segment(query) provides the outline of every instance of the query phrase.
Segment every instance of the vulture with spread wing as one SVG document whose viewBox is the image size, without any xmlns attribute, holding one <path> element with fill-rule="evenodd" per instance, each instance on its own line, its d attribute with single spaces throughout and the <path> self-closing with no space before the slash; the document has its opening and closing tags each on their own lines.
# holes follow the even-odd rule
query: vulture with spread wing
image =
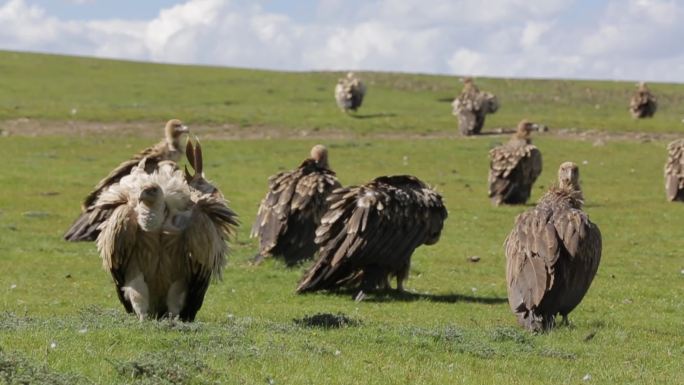
<svg viewBox="0 0 684 385">
<path fill-rule="evenodd" d="M 668 201 L 684 201 L 684 139 L 680 139 L 672 142 L 668 146 L 668 159 L 665 168 L 665 187 Z"/>
<path fill-rule="evenodd" d="M 652 117 L 655 113 L 657 109 L 657 104 L 656 97 L 651 92 L 645 83 L 641 82 L 630 101 L 630 110 L 632 117 L 636 119 L 643 118 Z"/>
<path fill-rule="evenodd" d="M 505 250 L 507 262 L 506 273 L 509 305 L 517 317 L 520 325 L 531 331 L 540 331 L 554 327 L 556 314 L 560 314 L 567 324 L 567 316 L 580 302 L 588 290 L 599 266 L 602 248 L 601 232 L 582 210 L 583 198 L 580 188 L 578 167 L 574 163 L 566 162 L 559 167 L 559 184 L 551 187 L 535 208 L 528 210 L 517 217 L 515 225 L 505 242 Z"/>
<path fill-rule="evenodd" d="M 542 171 L 542 156 L 537 147 L 531 144 L 530 133 L 535 124 L 523 120 L 519 124 L 516 132 L 508 143 L 494 148 L 489 151 L 490 161 L 490 168 L 488 177 L 489 185 L 488 194 L 493 204 L 497 205 L 504 204 L 525 204 L 530 197 L 532 186 Z"/>
<path fill-rule="evenodd" d="M 494 113 L 498 110 L 499 106 L 496 96 L 487 92 L 481 92 L 474 83 L 472 78 L 468 77 L 463 80 L 464 86 L 461 93 L 452 103 L 452 114 L 458 117 L 459 128 L 462 135 L 468 135 L 479 134 L 483 127 L 486 115 Z"/>
<path fill-rule="evenodd" d="M 335 89 L 335 98 L 339 108 L 346 112 L 350 111 L 356 111 L 361 105 L 366 92 L 366 85 L 353 75 L 350 71 L 345 78 L 339 79 Z"/>
<path fill-rule="evenodd" d="M 99 225 L 111 215 L 111 210 L 96 207 L 95 203 L 103 191 L 130 173 L 133 168 L 137 166 L 142 159 L 146 159 L 145 170 L 149 174 L 156 170 L 159 163 L 166 160 L 176 162 L 182 157 L 182 150 L 180 144 L 181 135 L 188 132 L 188 128 L 179 120 L 173 119 L 168 121 L 165 127 L 165 138 L 160 142 L 152 147 L 147 148 L 135 155 L 130 159 L 122 163 L 118 167 L 111 171 L 109 175 L 100 181 L 84 200 L 82 204 L 82 211 L 80 215 L 64 235 L 64 239 L 68 241 L 94 241 L 99 233 Z"/>
<path fill-rule="evenodd" d="M 97 246 L 102 258 L 104 268 L 112 274 L 119 299 L 127 311 L 135 314 L 142 320 L 149 317 L 157 318 L 166 316 L 192 322 L 201 306 L 211 278 L 220 276 L 225 263 L 228 250 L 227 240 L 237 225 L 236 214 L 230 209 L 218 190 L 204 179 L 201 168 L 201 152 L 189 150 L 192 157 L 190 161 L 195 167 L 195 175 L 179 171 L 174 161 L 161 161 L 155 171 L 148 173 L 147 158 L 143 158 L 131 173 L 103 190 L 94 206 L 99 209 L 110 210 L 110 214 L 100 226 L 100 233 L 97 239 Z M 196 186 L 212 186 L 207 193 Z"/>
<path fill-rule="evenodd" d="M 311 150 L 311 157 L 307 159 L 295 170 L 278 173 L 269 178 L 269 191 L 261 203 L 251 233 L 251 237 L 260 237 L 260 249 L 256 259 L 257 263 L 267 256 L 282 257 L 289 267 L 312 257 L 318 248 L 315 242 L 315 232 L 327 207 L 326 197 L 335 189 L 341 187 L 334 173 L 329 166 L 327 149 L 321 145 L 316 145 Z"/>
<path fill-rule="evenodd" d="M 401 175 L 378 177 L 366 185 L 337 189 L 327 198 L 331 205 L 316 232 L 316 243 L 320 245 L 318 259 L 303 277 L 297 289 L 299 293 L 320 290 L 329 290 L 341 287 L 360 289 L 355 298 L 361 299 L 365 290 L 388 289 L 390 277 L 395 276 L 397 280 L 397 289 L 401 291 L 409 273 L 411 255 L 418 246 L 435 244 L 439 239 L 447 212 L 440 195 L 414 176 Z"/>
</svg>

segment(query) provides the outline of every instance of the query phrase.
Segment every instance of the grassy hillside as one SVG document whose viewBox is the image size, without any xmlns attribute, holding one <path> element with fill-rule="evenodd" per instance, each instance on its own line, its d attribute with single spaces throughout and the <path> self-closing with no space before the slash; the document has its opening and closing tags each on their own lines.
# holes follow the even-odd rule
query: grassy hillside
<svg viewBox="0 0 684 385">
<path fill-rule="evenodd" d="M 76 120 L 111 122 L 134 121 L 165 121 L 171 117 L 178 117 L 192 124 L 230 124 L 259 127 L 264 126 L 288 129 L 351 131 L 359 133 L 382 132 L 456 132 L 456 122 L 451 113 L 450 101 L 461 89 L 458 77 L 377 73 L 359 73 L 370 89 L 363 107 L 356 116 L 346 116 L 335 107 L 332 90 L 341 73 L 290 73 L 221 68 L 151 64 L 0 51 L 0 120 L 23 118 L 46 120 Z M 628 100 L 636 85 L 629 82 L 540 80 L 514 80 L 481 78 L 476 80 L 481 89 L 496 93 L 503 107 L 488 119 L 485 127 L 513 127 L 523 117 L 546 124 L 552 128 L 568 128 L 627 131 L 676 132 L 684 128 L 684 84 L 653 84 L 652 89 L 659 99 L 659 109 L 654 119 L 633 121 L 627 111 Z"/>
<path fill-rule="evenodd" d="M 78 213 L 80 200 L 95 181 L 148 140 L 87 137 L 18 137 L 0 138 L 4 159 L 0 180 L 0 320 L 0 382 L 27 383 L 170 384 L 190 383 L 269 384 L 682 384 L 684 380 L 681 364 L 684 360 L 681 231 L 684 206 L 665 202 L 662 184 L 663 143 L 609 142 L 600 148 L 581 141 L 541 138 L 535 141 L 544 154 L 545 168 L 531 199 L 536 200 L 554 178 L 558 163 L 569 159 L 580 164 L 589 216 L 600 226 L 605 244 L 600 270 L 585 300 L 571 315 L 572 325 L 543 335 L 532 335 L 519 330 L 506 302 L 502 243 L 521 207 L 491 207 L 486 196 L 487 150 L 497 138 L 485 137 L 463 140 L 331 141 L 331 162 L 344 184 L 359 183 L 386 173 L 412 173 L 435 185 L 443 194 L 450 213 L 440 243 L 416 250 L 407 287 L 414 294 L 401 298 L 375 294 L 358 304 L 347 295 L 316 294 L 299 296 L 292 293 L 304 267 L 290 270 L 272 261 L 256 268 L 247 262 L 256 252 L 256 243 L 246 237 L 269 174 L 296 165 L 314 142 L 308 141 L 204 141 L 208 176 L 221 187 L 241 217 L 242 224 L 223 281 L 211 286 L 197 323 L 143 322 L 124 314 L 107 273 L 103 271 L 94 244 L 65 244 L 60 236 Z M 306 318 L 321 312 L 343 315 L 351 320 L 345 327 L 328 329 L 310 326 Z M 472 254 L 482 257 L 478 264 L 466 261 Z"/>
</svg>

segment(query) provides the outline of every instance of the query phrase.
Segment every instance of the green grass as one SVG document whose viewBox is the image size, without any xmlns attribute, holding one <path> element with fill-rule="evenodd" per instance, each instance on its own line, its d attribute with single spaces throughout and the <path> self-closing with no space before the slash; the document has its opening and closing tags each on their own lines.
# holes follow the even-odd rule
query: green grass
<svg viewBox="0 0 684 385">
<path fill-rule="evenodd" d="M 0 382 L 19 383 L 27 376 L 37 382 L 118 384 L 123 383 L 362 384 L 682 384 L 684 355 L 681 228 L 684 206 L 665 202 L 662 178 L 665 149 L 664 142 L 609 141 L 599 148 L 586 141 L 541 137 L 534 139 L 544 156 L 545 168 L 533 192 L 533 202 L 554 179 L 557 166 L 566 159 L 579 163 L 588 212 L 603 233 L 604 251 L 598 274 L 585 300 L 571 315 L 572 326 L 535 336 L 519 329 L 507 305 L 502 244 L 516 217 L 525 207 L 491 207 L 486 196 L 487 151 L 500 137 L 469 138 L 464 140 L 338 140 L 329 142 L 331 163 L 343 184 L 361 183 L 381 174 L 413 173 L 442 192 L 450 213 L 440 243 L 416 250 L 407 287 L 414 294 L 406 299 L 377 295 L 357 304 L 347 295 L 317 294 L 298 296 L 293 291 L 304 267 L 290 270 L 271 260 L 259 267 L 248 265 L 257 245 L 247 234 L 270 174 L 297 165 L 314 142 L 301 140 L 204 141 L 207 176 L 219 185 L 241 217 L 242 224 L 222 281 L 211 285 L 197 323 L 140 322 L 122 311 L 107 272 L 103 271 L 94 245 L 64 243 L 60 236 L 78 213 L 80 201 L 94 183 L 130 154 L 150 141 L 117 137 L 16 137 L 0 138 L 3 155 L 0 208 Z M 449 96 L 454 80 L 419 76 L 406 78 L 406 91 L 401 87 L 372 90 L 378 99 L 369 99 L 369 114 L 382 93 L 394 99 L 381 102 L 389 112 L 402 97 L 426 100 L 425 108 L 446 108 L 445 129 L 451 126 L 447 103 L 436 102 L 436 96 Z M 334 124 L 348 118 L 350 129 L 374 130 L 363 121 L 339 116 L 330 103 L 329 83 L 334 74 L 272 74 L 274 83 L 306 78 L 323 87 L 320 110 L 312 109 L 314 122 L 332 115 Z M 117 119 L 105 95 L 75 96 L 76 86 L 63 92 L 93 106 L 92 119 Z M 169 67 L 157 75 L 186 72 L 207 77 L 240 76 L 233 70 Z M 348 321 L 339 327 L 312 327 L 311 316 L 328 312 Z M 145 65 L 102 61 L 97 69 L 113 76 Z M 16 99 L 48 118 L 60 119 L 56 112 L 25 96 Z M 168 107 L 163 100 L 144 117 L 158 119 L 191 98 Z M 444 91 L 411 91 L 419 84 L 443 84 Z M 376 84 L 391 84 L 401 77 L 375 74 Z M 289 112 L 283 125 L 293 124 L 303 108 Z M 504 87 L 506 81 L 482 80 L 483 85 Z M 399 122 L 420 119 L 400 110 Z M 256 82 L 266 73 L 243 71 Z M 605 92 L 617 92 L 618 84 L 604 83 Z M 86 73 L 92 60 L 68 59 L 82 64 Z M 123 84 L 110 97 L 115 101 L 126 88 Z M 198 99 L 187 108 L 199 116 Z M 255 115 L 254 119 L 277 120 L 277 116 Z M 466 262 L 472 254 L 482 257 L 479 263 Z M 241 108 L 287 109 L 282 106 L 246 107 Z M 47 56 L 34 56 L 31 60 L 58 60 Z M 59 69 L 69 80 L 70 66 Z M 213 87 L 202 103 L 220 90 Z M 55 104 L 70 105 L 62 96 Z M 295 101 L 284 100 L 285 106 L 294 107 Z M 13 65 L 2 59 L 3 70 Z M 49 82 L 46 90 L 58 90 Z"/>
<path fill-rule="evenodd" d="M 419 133 L 456 132 L 456 120 L 451 114 L 450 102 L 462 87 L 457 77 L 363 72 L 359 74 L 368 85 L 369 92 L 359 113 L 351 117 L 338 111 L 333 99 L 333 88 L 341 73 L 288 73 L 211 67 L 164 65 L 0 51 L 0 120 L 27 118 L 41 120 L 111 122 L 136 121 L 162 122 L 177 116 L 193 126 L 200 124 L 231 124 L 243 127 L 276 127 L 295 132 L 299 130 L 365 133 L 408 132 Z M 683 128 L 684 84 L 652 84 L 651 88 L 658 97 L 659 107 L 654 119 L 634 121 L 627 112 L 628 100 L 635 88 L 633 82 L 542 80 L 517 80 L 482 78 L 476 80 L 481 89 L 496 93 L 502 106 L 497 113 L 487 118 L 485 129 L 496 127 L 513 127 L 525 117 L 553 128 L 571 128 L 621 132 L 677 132 Z"/>
</svg>

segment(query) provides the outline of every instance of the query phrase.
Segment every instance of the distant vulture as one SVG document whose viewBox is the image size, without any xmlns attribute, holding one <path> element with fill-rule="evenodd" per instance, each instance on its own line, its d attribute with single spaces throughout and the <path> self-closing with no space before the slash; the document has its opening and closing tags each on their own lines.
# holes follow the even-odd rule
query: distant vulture
<svg viewBox="0 0 684 385">
<path fill-rule="evenodd" d="M 108 187 L 116 183 L 122 178 L 130 173 L 133 168 L 137 166 L 142 159 L 146 157 L 145 168 L 146 173 L 152 173 L 160 162 L 167 160 L 176 162 L 182 157 L 182 151 L 179 143 L 181 135 L 188 132 L 188 128 L 179 120 L 173 119 L 168 121 L 165 127 L 165 138 L 155 146 L 147 148 L 135 155 L 130 159 L 122 163 L 96 185 L 93 191 L 91 191 L 82 204 L 82 212 L 63 237 L 68 241 L 94 241 L 99 233 L 98 227 L 110 214 L 111 210 L 96 207 L 95 203 L 102 192 Z"/>
<path fill-rule="evenodd" d="M 193 163 L 197 166 L 195 175 L 185 174 L 179 170 L 174 162 L 166 161 L 160 162 L 157 170 L 148 174 L 148 159 L 144 158 L 132 169 L 131 173 L 103 190 L 95 203 L 96 209 L 110 210 L 111 215 L 101 224 L 97 244 L 105 269 L 111 272 L 119 299 L 129 313 L 135 313 L 140 319 L 165 317 L 178 318 L 184 321 L 193 321 L 201 306 L 211 278 L 220 276 L 225 263 L 228 250 L 227 239 L 237 226 L 236 215 L 216 193 L 205 193 L 194 188 L 188 181 L 203 179 L 201 167 L 201 156 L 193 155 Z M 205 181 L 201 185 L 211 185 Z"/>
<path fill-rule="evenodd" d="M 366 92 L 366 87 L 359 79 L 355 77 L 353 73 L 349 72 L 345 78 L 339 79 L 335 89 L 335 97 L 338 107 L 347 113 L 349 110 L 356 111 L 361 105 Z"/>
<path fill-rule="evenodd" d="M 498 110 L 499 106 L 496 96 L 487 92 L 481 92 L 470 77 L 463 79 L 464 86 L 460 95 L 453 101 L 452 105 L 453 109 L 452 114 L 458 117 L 459 128 L 462 135 L 471 135 L 480 133 L 484 124 L 486 114 L 494 113 Z"/>
<path fill-rule="evenodd" d="M 657 109 L 657 104 L 656 97 L 651 92 L 645 83 L 641 81 L 637 90 L 632 97 L 630 101 L 630 111 L 634 119 L 652 117 L 655 113 Z"/>
<path fill-rule="evenodd" d="M 489 151 L 490 161 L 490 169 L 488 178 L 489 184 L 489 196 L 493 204 L 497 205 L 504 204 L 525 204 L 530 196 L 532 186 L 542 171 L 542 159 L 541 152 L 531 143 L 530 132 L 536 125 L 524 120 L 519 123 L 516 132 L 508 143 L 494 148 Z"/>
<path fill-rule="evenodd" d="M 684 139 L 680 139 L 672 142 L 668 146 L 668 159 L 665 168 L 665 186 L 667 197 L 669 201 L 684 201 Z"/>
<path fill-rule="evenodd" d="M 601 234 L 598 228 L 582 210 L 583 199 L 579 184 L 579 169 L 574 163 L 566 162 L 559 167 L 559 184 L 550 188 L 535 208 L 528 210 L 517 217 L 515 225 L 505 242 L 505 250 L 507 261 L 506 275 L 507 279 L 509 305 L 517 317 L 520 325 L 531 331 L 539 331 L 549 329 L 555 325 L 555 318 L 557 314 L 563 315 L 563 322 L 567 324 L 567 316 L 580 302 L 588 290 L 598 268 L 601 256 L 602 242 Z"/>
<path fill-rule="evenodd" d="M 298 293 L 321 290 L 329 290 L 341 287 L 359 290 L 354 298 L 361 300 L 365 292 L 377 289 L 389 289 L 389 278 L 395 276 L 397 280 L 397 290 L 403 291 L 403 282 L 408 278 L 411 255 L 418 246 L 435 244 L 439 239 L 447 212 L 441 196 L 417 178 L 407 175 L 378 177 L 366 185 L 336 189 L 328 199 L 332 204 L 322 219 L 320 227 L 316 231 L 316 243 L 320 245 L 318 259 L 303 277 L 297 289 Z"/>
<path fill-rule="evenodd" d="M 277 173 L 269 178 L 269 190 L 259 207 L 256 219 L 251 232 L 251 237 L 260 237 L 260 251 L 256 258 L 257 263 L 267 256 L 283 257 L 287 265 L 292 266 L 301 261 L 312 258 L 317 249 L 315 242 L 315 232 L 327 207 L 326 199 L 333 190 L 341 186 L 329 165 L 327 148 L 322 145 L 316 145 L 311 150 L 311 157 L 307 159 L 295 170 Z"/>
</svg>

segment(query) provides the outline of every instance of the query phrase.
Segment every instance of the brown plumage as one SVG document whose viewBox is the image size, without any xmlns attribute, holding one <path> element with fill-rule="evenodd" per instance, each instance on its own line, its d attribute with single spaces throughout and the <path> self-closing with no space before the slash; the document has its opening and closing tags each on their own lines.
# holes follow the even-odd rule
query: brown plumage
<svg viewBox="0 0 684 385">
<path fill-rule="evenodd" d="M 665 188 L 668 201 L 684 201 L 684 139 L 680 139 L 670 143 L 668 146 L 668 159 L 665 168 Z"/>
<path fill-rule="evenodd" d="M 269 190 L 260 205 L 250 236 L 260 238 L 260 250 L 256 261 L 260 261 L 267 256 L 281 257 L 291 266 L 301 261 L 312 258 L 317 249 L 315 242 L 315 231 L 327 206 L 326 198 L 335 189 L 341 187 L 334 173 L 329 166 L 327 149 L 321 145 L 315 145 L 311 151 L 311 157 L 307 159 L 295 170 L 279 173 L 269 178 Z"/>
<path fill-rule="evenodd" d="M 459 131 L 464 135 L 470 135 L 479 134 L 483 127 L 486 115 L 497 112 L 499 106 L 498 101 L 495 95 L 487 92 L 481 92 L 474 83 L 472 78 L 468 77 L 463 80 L 464 86 L 461 93 L 452 103 L 452 114 L 458 117 Z"/>
<path fill-rule="evenodd" d="M 364 291 L 389 288 L 390 276 L 397 276 L 397 290 L 403 290 L 403 282 L 408 278 L 411 256 L 416 248 L 423 244 L 431 245 L 438 241 L 447 212 L 440 195 L 413 176 L 401 175 L 377 178 L 367 184 L 335 190 L 328 199 L 331 205 L 316 232 L 316 243 L 320 245 L 319 256 L 316 262 L 305 274 L 297 288 L 298 292 L 334 289 L 340 287 L 349 287 L 362 289 L 356 299 L 362 298 Z"/>
<path fill-rule="evenodd" d="M 535 208 L 528 210 L 517 217 L 515 225 L 505 242 L 505 250 L 507 262 L 506 273 L 509 305 L 517 317 L 520 325 L 531 331 L 547 330 L 555 325 L 555 316 L 560 313 L 567 324 L 567 316 L 580 302 L 588 290 L 599 266 L 602 248 L 601 232 L 582 210 L 583 199 L 579 184 L 579 172 L 575 163 L 567 162 L 560 165 L 558 186 L 551 187 Z"/>
<path fill-rule="evenodd" d="M 531 144 L 530 133 L 534 125 L 524 119 L 519 124 L 516 132 L 508 143 L 494 148 L 489 151 L 490 167 L 488 179 L 489 183 L 489 189 L 488 194 L 493 204 L 498 205 L 503 204 L 525 204 L 530 196 L 532 186 L 542 171 L 542 156 L 537 147 Z"/>
<path fill-rule="evenodd" d="M 181 135 L 188 132 L 188 128 L 182 124 L 181 120 L 173 119 L 168 121 L 165 127 L 165 138 L 157 144 L 152 147 L 147 148 L 135 155 L 130 159 L 122 163 L 97 184 L 93 190 L 87 195 L 82 204 L 82 211 L 80 215 L 63 236 L 66 241 L 94 241 L 99 233 L 99 226 L 112 212 L 101 208 L 96 208 L 95 203 L 103 191 L 130 173 L 133 168 L 144 158 L 148 159 L 145 164 L 147 174 L 153 172 L 159 163 L 166 160 L 177 162 L 183 154 L 179 143 Z"/>
<path fill-rule="evenodd" d="M 236 215 L 218 195 L 199 191 L 187 182 L 184 175 L 173 162 L 161 162 L 153 173 L 147 174 L 147 160 L 143 158 L 130 174 L 105 189 L 94 204 L 98 208 L 111 210 L 111 215 L 101 224 L 97 244 L 105 269 L 110 271 L 116 286 L 117 295 L 127 311 L 136 314 L 141 319 L 167 316 L 191 322 L 202 305 L 211 277 L 220 277 L 228 249 L 227 240 L 237 225 Z"/>
<path fill-rule="evenodd" d="M 356 111 L 361 105 L 366 92 L 366 86 L 362 81 L 355 77 L 353 73 L 349 72 L 345 78 L 339 79 L 335 89 L 335 98 L 339 108 L 346 112 L 350 111 Z"/>
<path fill-rule="evenodd" d="M 638 88 L 630 100 L 630 110 L 632 117 L 636 119 L 643 118 L 652 117 L 655 113 L 657 109 L 657 101 L 655 96 L 651 92 L 645 82 L 640 82 Z"/>
</svg>

